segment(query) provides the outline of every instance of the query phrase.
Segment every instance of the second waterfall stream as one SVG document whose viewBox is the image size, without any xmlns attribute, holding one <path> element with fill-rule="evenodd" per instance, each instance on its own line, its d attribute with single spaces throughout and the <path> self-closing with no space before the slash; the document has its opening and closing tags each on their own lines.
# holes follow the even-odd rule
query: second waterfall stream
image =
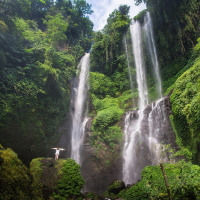
<svg viewBox="0 0 200 200">
<path fill-rule="evenodd" d="M 151 21 L 150 14 L 146 12 L 146 16 L 144 18 L 144 24 L 141 25 L 139 21 L 134 21 L 130 26 L 130 30 L 132 45 L 132 49 L 134 57 L 134 66 L 128 66 L 129 67 L 135 67 L 136 71 L 136 75 L 138 95 L 138 110 L 127 111 L 124 123 L 124 134 L 123 161 L 123 180 L 126 185 L 136 183 L 140 178 L 142 169 L 147 165 L 157 164 L 156 163 L 160 158 L 160 142 L 168 137 L 164 135 L 167 134 L 165 123 L 167 123 L 166 117 L 165 98 L 161 99 L 162 95 L 161 81 L 158 61 L 153 34 Z M 156 87 L 157 99 L 159 99 L 155 103 L 148 105 L 150 103 L 148 91 L 147 77 L 147 73 L 146 71 L 147 67 L 144 58 L 144 46 L 146 47 L 146 51 L 150 56 L 150 64 L 153 69 L 153 76 Z M 127 42 L 125 37 L 125 48 L 127 54 Z M 128 65 L 131 63 L 127 59 Z"/>
</svg>

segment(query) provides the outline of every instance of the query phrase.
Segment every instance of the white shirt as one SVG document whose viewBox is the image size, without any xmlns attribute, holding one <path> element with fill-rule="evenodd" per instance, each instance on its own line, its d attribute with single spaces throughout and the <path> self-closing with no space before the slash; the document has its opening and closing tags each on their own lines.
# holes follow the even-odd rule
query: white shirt
<svg viewBox="0 0 200 200">
<path fill-rule="evenodd" d="M 51 149 L 56 149 L 55 155 L 59 155 L 61 149 L 62 151 L 66 149 L 58 148 L 60 149 L 54 148 Z"/>
</svg>

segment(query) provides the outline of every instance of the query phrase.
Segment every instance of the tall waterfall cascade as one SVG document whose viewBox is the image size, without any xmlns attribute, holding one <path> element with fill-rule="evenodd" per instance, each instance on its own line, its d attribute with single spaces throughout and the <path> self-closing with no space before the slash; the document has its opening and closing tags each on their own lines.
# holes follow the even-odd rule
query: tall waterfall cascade
<svg viewBox="0 0 200 200">
<path fill-rule="evenodd" d="M 71 139 L 71 158 L 75 160 L 78 164 L 81 164 L 80 151 L 82 147 L 85 129 L 85 125 L 86 125 L 88 119 L 83 115 L 85 115 L 87 106 L 86 105 L 87 96 L 88 88 L 88 81 L 90 62 L 90 54 L 86 53 L 84 57 L 81 60 L 79 66 L 80 73 L 77 88 L 73 88 L 76 92 L 75 93 L 74 112 L 72 114 L 72 120 L 73 126 L 72 124 Z"/>
<path fill-rule="evenodd" d="M 128 50 L 127 39 L 125 34 L 124 38 L 124 42 L 126 55 L 127 63 L 129 72 L 129 76 L 131 87 L 132 92 L 134 88 L 133 85 L 133 78 L 131 74 L 131 66 L 129 58 Z"/>
<path fill-rule="evenodd" d="M 149 13 L 148 11 L 144 18 L 144 24 L 145 22 L 144 29 L 144 33 L 146 34 L 148 49 L 150 53 L 151 57 L 151 61 L 153 66 L 154 73 L 156 80 L 157 86 L 157 90 L 158 98 L 160 99 L 162 96 L 162 91 L 161 80 L 159 68 L 158 58 L 156 49 L 155 44 L 153 32 L 152 27 L 152 21 Z"/>
<path fill-rule="evenodd" d="M 141 28 L 140 23 L 136 21 L 130 26 L 133 51 L 135 61 L 136 71 L 136 77 L 138 86 L 139 98 L 139 103 L 138 101 L 139 106 L 138 117 L 134 120 L 130 120 L 131 113 L 127 113 L 125 120 L 125 132 L 124 130 L 125 138 L 125 142 L 123 152 L 124 163 L 123 164 L 123 178 L 125 182 L 125 183 L 130 184 L 132 183 L 132 179 L 138 175 L 137 171 L 132 171 L 132 169 L 136 169 L 137 167 L 137 161 L 136 163 L 137 155 L 136 148 L 137 144 L 137 140 L 139 136 L 140 132 L 140 127 L 141 121 L 143 117 L 143 112 L 144 108 L 148 105 L 148 94 L 145 69 L 143 57 L 142 43 L 141 32 Z"/>
<path fill-rule="evenodd" d="M 146 165 L 150 165 L 155 164 L 161 159 L 160 150 L 161 145 L 161 141 L 166 139 L 167 132 L 166 117 L 167 119 L 165 104 L 165 98 L 161 98 L 162 96 L 161 78 L 160 77 L 159 67 L 155 43 L 153 35 L 151 18 L 149 12 L 145 15 L 143 27 L 138 21 L 131 22 L 130 29 L 132 44 L 132 48 L 135 62 L 135 66 L 130 66 L 128 59 L 128 67 L 136 67 L 136 76 L 138 88 L 138 94 L 139 98 L 138 103 L 138 110 L 128 111 L 125 118 L 124 125 L 124 137 L 123 160 L 123 180 L 126 185 L 136 183 L 140 179 L 140 175 L 142 170 Z M 145 45 L 150 56 L 150 60 L 152 64 L 155 82 L 156 82 L 157 92 L 157 96 L 159 100 L 149 105 L 147 78 L 146 75 L 146 64 L 144 60 L 144 56 L 143 47 Z M 127 42 L 125 42 L 125 46 L 126 54 L 128 54 L 127 49 Z M 145 35 L 145 39 L 141 37 L 143 33 Z M 132 85 L 132 81 L 130 80 L 130 81 Z"/>
</svg>

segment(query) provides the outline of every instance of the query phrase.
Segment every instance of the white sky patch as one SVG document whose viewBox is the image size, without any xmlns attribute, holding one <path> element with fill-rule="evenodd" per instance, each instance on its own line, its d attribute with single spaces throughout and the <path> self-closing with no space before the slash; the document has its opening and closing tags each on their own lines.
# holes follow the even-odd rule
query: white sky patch
<svg viewBox="0 0 200 200">
<path fill-rule="evenodd" d="M 141 11 L 147 7 L 143 4 L 142 4 L 139 6 L 135 6 L 134 0 L 86 0 L 87 3 L 92 4 L 92 9 L 94 12 L 93 14 L 89 16 L 92 21 L 93 21 L 94 25 L 94 30 L 97 31 L 103 29 L 107 22 L 107 19 L 109 16 L 114 10 L 114 9 L 118 9 L 120 5 L 124 5 L 125 4 L 129 6 L 131 6 L 129 14 L 131 17 L 132 18 L 135 16 Z"/>
</svg>

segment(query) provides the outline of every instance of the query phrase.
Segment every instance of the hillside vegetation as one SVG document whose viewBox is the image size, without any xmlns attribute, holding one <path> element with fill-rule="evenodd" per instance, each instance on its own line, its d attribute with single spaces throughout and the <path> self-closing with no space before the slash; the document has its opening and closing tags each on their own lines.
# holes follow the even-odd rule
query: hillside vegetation
<svg viewBox="0 0 200 200">
<path fill-rule="evenodd" d="M 1 107 L 0 118 L 0 139 L 2 144 L 11 147 L 18 152 L 24 161 L 30 161 L 32 157 L 39 155 L 43 155 L 47 147 L 56 139 L 55 134 L 55 130 L 61 122 L 68 111 L 70 99 L 70 81 L 75 74 L 77 64 L 86 51 L 90 50 L 93 24 L 86 15 L 93 13 L 90 6 L 85 0 L 69 1 L 57 1 L 55 4 L 53 0 L 9 0 L 0 2 L 1 9 L 0 14 L 0 82 L 1 86 L 0 91 L 0 103 Z"/>
</svg>

